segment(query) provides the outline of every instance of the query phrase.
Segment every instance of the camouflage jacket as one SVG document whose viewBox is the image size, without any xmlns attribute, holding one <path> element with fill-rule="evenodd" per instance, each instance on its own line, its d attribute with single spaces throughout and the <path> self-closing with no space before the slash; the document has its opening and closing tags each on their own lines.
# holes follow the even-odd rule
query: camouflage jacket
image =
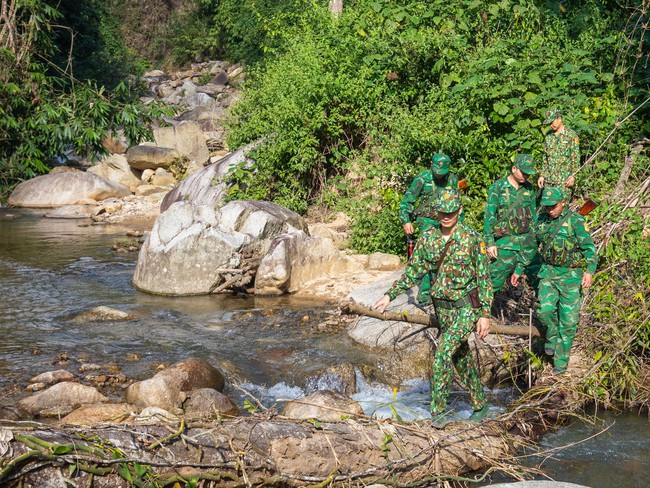
<svg viewBox="0 0 650 488">
<path fill-rule="evenodd" d="M 506 177 L 498 180 L 492 184 L 489 190 L 487 203 L 484 218 L 484 236 L 487 247 L 496 246 L 501 249 L 518 251 L 528 247 L 534 252 L 535 246 L 534 242 L 533 229 L 536 218 L 536 193 L 530 181 L 523 183 L 517 190 Z"/>
<path fill-rule="evenodd" d="M 576 133 L 572 130 L 566 127 L 558 134 L 552 131 L 545 136 L 544 156 L 541 168 L 539 168 L 539 176 L 544 177 L 546 181 L 544 186 L 556 186 L 563 188 L 566 180 L 574 173 L 578 170 L 580 161 L 579 144 L 579 139 Z"/>
<path fill-rule="evenodd" d="M 597 250 L 589 233 L 586 229 L 584 218 L 566 207 L 562 214 L 555 219 L 551 219 L 546 212 L 541 214 L 535 227 L 535 233 L 539 246 L 539 251 L 543 262 L 547 265 L 556 267 L 571 268 L 586 267 L 586 272 L 593 275 L 596 270 L 598 262 Z M 522 264 L 527 267 L 533 257 L 526 255 Z M 554 231 L 559 224 L 561 226 L 557 232 Z"/>
<path fill-rule="evenodd" d="M 480 313 L 482 317 L 490 317 L 493 295 L 493 291 L 489 276 L 489 262 L 486 252 L 486 247 L 481 235 L 468 227 L 460 221 L 450 238 L 452 242 L 438 272 L 437 277 L 431 287 L 431 298 L 454 301 L 465 296 L 472 289 L 477 288 L 481 306 Z M 437 228 L 431 228 L 420 235 L 411 258 L 408 262 L 403 275 L 396 281 L 386 293 L 391 300 L 415 285 L 428 273 L 436 270 L 436 265 L 447 242 Z"/>
<path fill-rule="evenodd" d="M 450 189 L 457 190 L 458 186 L 458 177 L 454 174 L 450 172 L 443 178 L 439 180 L 434 177 L 431 170 L 427 169 L 416 176 L 401 201 L 399 214 L 399 218 L 403 224 L 411 222 L 416 222 L 418 227 L 422 227 L 420 223 L 424 219 L 429 221 L 424 221 L 426 229 L 432 225 L 438 225 L 437 220 L 429 216 L 434 214 L 434 208 L 437 192 L 441 189 Z"/>
</svg>

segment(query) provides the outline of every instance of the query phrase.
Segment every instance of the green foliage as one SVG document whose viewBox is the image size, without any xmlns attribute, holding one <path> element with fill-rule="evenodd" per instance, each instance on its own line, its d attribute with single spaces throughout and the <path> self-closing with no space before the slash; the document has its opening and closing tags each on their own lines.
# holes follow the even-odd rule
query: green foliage
<svg viewBox="0 0 650 488">
<path fill-rule="evenodd" d="M 81 81 L 91 80 L 110 89 L 116 86 L 132 73 L 139 73 L 140 69 L 134 57 L 125 47 L 119 27 L 118 20 L 113 16 L 109 4 L 103 0 L 64 0 L 57 3 L 57 10 L 61 14 L 62 24 L 52 29 L 52 40 L 57 49 L 51 60 L 56 67 L 49 70 L 50 74 L 58 75 L 58 71 L 70 74 L 70 68 L 74 67 L 74 76 Z"/>
<path fill-rule="evenodd" d="M 288 23 L 265 62 L 253 70 L 242 101 L 234 109 L 228 143 L 233 148 L 266 137 L 255 153 L 256 166 L 239 181 L 233 197 L 267 197 L 299 211 L 326 198 L 341 177 L 351 171 L 366 179 L 381 178 L 387 185 L 402 189 L 436 151 L 446 151 L 452 158 L 455 171 L 468 180 L 468 221 L 478 227 L 482 218 L 483 204 L 489 183 L 506 174 L 517 152 L 528 152 L 539 158 L 546 128 L 542 123 L 543 111 L 550 106 L 563 107 L 567 124 L 581 133 L 583 154 L 591 152 L 628 110 L 620 98 L 630 83 L 619 78 L 613 55 L 626 19 L 624 10 L 608 9 L 593 1 L 576 2 L 567 12 L 555 11 L 531 1 L 404 2 L 375 0 L 346 4 L 341 18 L 335 18 L 322 6 L 306 7 L 299 20 Z M 602 157 L 617 159 L 633 133 L 638 132 L 642 112 L 631 118 Z M 384 205 L 376 205 L 365 218 L 376 219 L 375 229 L 385 227 Z M 362 233 L 372 226 L 367 222 L 357 226 Z M 386 240 L 385 250 L 391 250 L 394 241 Z M 357 244 L 366 237 L 357 235 Z"/>
<path fill-rule="evenodd" d="M 103 137 L 121 127 L 131 144 L 136 143 L 149 134 L 151 121 L 171 112 L 154 104 L 145 106 L 137 99 L 141 87 L 121 82 L 110 91 L 91 80 L 82 82 L 56 69 L 51 59 L 57 52 L 52 40 L 52 23 L 56 20 L 62 23 L 61 14 L 42 2 L 31 2 L 29 9 L 20 10 L 15 22 L 6 32 L 17 29 L 23 22 L 30 29 L 22 38 L 25 42 L 10 49 L 0 49 L 0 128 L 0 186 L 5 194 L 19 181 L 48 171 L 54 160 L 71 151 L 82 156 L 92 157 L 105 152 L 101 144 Z"/>
<path fill-rule="evenodd" d="M 370 196 L 365 197 L 349 210 L 353 219 L 350 247 L 361 253 L 388 252 L 406 257 L 406 245 L 402 225 L 397 216 L 402 194 L 393 189 L 389 188 L 381 191 L 379 210 L 377 199 Z"/>
</svg>

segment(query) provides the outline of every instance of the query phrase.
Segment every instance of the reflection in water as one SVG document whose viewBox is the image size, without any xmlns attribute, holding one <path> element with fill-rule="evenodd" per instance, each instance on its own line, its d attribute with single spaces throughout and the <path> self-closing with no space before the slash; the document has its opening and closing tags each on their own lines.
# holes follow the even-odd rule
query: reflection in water
<svg viewBox="0 0 650 488">
<path fill-rule="evenodd" d="M 617 415 L 610 412 L 599 411 L 595 426 L 577 421 L 568 427 L 547 435 L 540 441 L 540 449 L 547 453 L 543 456 L 536 456 L 526 459 L 525 464 L 531 466 L 538 466 L 545 471 L 552 474 L 553 479 L 587 486 L 591 488 L 644 488 L 648 486 L 650 475 L 650 423 L 646 414 L 640 416 L 633 412 Z"/>
<path fill-rule="evenodd" d="M 152 376 L 161 363 L 168 364 L 192 357 L 204 359 L 221 368 L 231 379 L 269 386 L 282 382 L 304 389 L 306 379 L 340 362 L 365 363 L 371 359 L 366 351 L 342 333 L 314 333 L 309 325 L 326 321 L 332 312 L 331 306 L 319 305 L 290 297 L 262 298 L 221 295 L 190 297 L 166 297 L 149 295 L 136 291 L 131 284 L 137 254 L 115 254 L 110 246 L 124 235 L 126 229 L 114 226 L 90 225 L 78 220 L 43 219 L 38 212 L 12 211 L 15 217 L 6 219 L 7 210 L 3 208 L 4 218 L 0 217 L 0 332 L 4 339 L 0 344 L 0 391 L 8 389 L 10 384 L 25 385 L 28 378 L 38 373 L 56 368 L 53 364 L 61 353 L 67 352 L 71 359 L 68 369 L 72 372 L 78 371 L 79 359 L 101 364 L 117 364 L 128 377 L 142 379 Z M 116 322 L 77 322 L 70 319 L 78 313 L 100 305 L 118 309 L 137 316 L 135 320 Z M 310 318 L 306 325 L 301 320 L 307 313 Z M 127 359 L 138 356 L 138 362 Z"/>
</svg>

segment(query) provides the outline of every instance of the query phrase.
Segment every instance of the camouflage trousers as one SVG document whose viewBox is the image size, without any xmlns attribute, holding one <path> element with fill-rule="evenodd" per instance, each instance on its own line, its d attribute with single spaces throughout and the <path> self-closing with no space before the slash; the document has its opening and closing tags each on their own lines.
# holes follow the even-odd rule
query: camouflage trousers
<svg viewBox="0 0 650 488">
<path fill-rule="evenodd" d="M 519 250 L 500 249 L 499 247 L 496 260 L 491 260 L 490 267 L 490 276 L 494 291 L 496 292 L 500 291 L 504 284 L 510 277 L 515 270 L 518 260 Z M 526 267 L 524 271 L 532 287 L 537 294 L 539 283 L 538 275 L 541 264 L 541 260 L 538 252 L 530 265 Z"/>
<path fill-rule="evenodd" d="M 419 284 L 417 299 L 418 304 L 423 305 L 430 304 L 431 300 L 430 292 L 432 280 L 435 275 L 434 273 L 428 273 L 421 281 Z M 417 225 L 421 232 L 433 227 L 439 228 L 440 226 L 439 221 L 422 217 L 417 218 Z"/>
<path fill-rule="evenodd" d="M 468 339 L 478 319 L 478 315 L 469 305 L 460 309 L 438 309 L 437 313 L 440 324 L 440 332 L 432 367 L 431 386 L 431 409 L 432 415 L 444 412 L 447 407 L 447 401 L 453 379 L 453 367 L 455 366 L 461 381 L 466 385 L 470 396 L 470 402 L 473 410 L 480 410 L 486 403 L 485 395 L 475 360 L 468 343 Z"/>
<path fill-rule="evenodd" d="M 579 319 L 582 301 L 581 286 L 583 272 L 582 268 L 571 268 L 555 267 L 544 263 L 539 275 L 540 279 L 539 292 L 540 307 L 538 314 L 538 318 L 546 330 L 546 337 L 545 348 L 554 350 L 554 368 L 559 371 L 565 371 L 568 366 L 571 348 L 573 343 Z"/>
</svg>

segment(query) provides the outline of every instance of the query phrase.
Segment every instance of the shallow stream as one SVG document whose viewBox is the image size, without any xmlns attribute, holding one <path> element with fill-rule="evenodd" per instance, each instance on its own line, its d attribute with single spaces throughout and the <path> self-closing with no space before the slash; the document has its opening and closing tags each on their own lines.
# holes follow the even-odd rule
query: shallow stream
<svg viewBox="0 0 650 488">
<path fill-rule="evenodd" d="M 111 225 L 90 225 L 85 221 L 42 218 L 44 212 L 0 208 L 0 407 L 24 395 L 29 377 L 57 368 L 56 362 L 67 358 L 69 371 L 76 373 L 81 362 L 115 365 L 129 378 L 139 380 L 154 376 L 157 367 L 190 358 L 203 358 L 219 368 L 236 388 L 226 392 L 242 406 L 246 391 L 270 406 L 277 400 L 300 397 L 315 390 L 334 386 L 331 377 L 324 373 L 328 367 L 346 362 L 359 366 L 376 362 L 375 353 L 352 341 L 337 323 L 336 306 L 288 297 L 266 298 L 224 295 L 193 297 L 162 297 L 140 293 L 130 285 L 138 253 L 117 253 L 110 247 L 124 238 L 127 228 Z M 645 486 L 650 476 L 650 422 L 630 414 L 618 418 L 605 441 L 578 444 L 545 461 L 543 466 L 554 478 L 592 486 L 626 488 Z M 359 374 L 356 398 L 368 414 L 391 418 L 396 412 L 404 419 L 427 417 L 428 384 L 413 379 L 397 391 L 383 385 L 368 384 Z M 78 322 L 70 320 L 75 314 L 102 305 L 137 315 L 138 319 L 121 322 Z M 591 434 L 578 427 L 564 429 L 543 439 L 543 447 L 575 442 Z M 470 409 L 462 392 L 451 396 L 457 418 L 467 418 Z M 510 392 L 498 390 L 489 397 L 493 409 L 498 412 L 508 400 Z"/>
</svg>

